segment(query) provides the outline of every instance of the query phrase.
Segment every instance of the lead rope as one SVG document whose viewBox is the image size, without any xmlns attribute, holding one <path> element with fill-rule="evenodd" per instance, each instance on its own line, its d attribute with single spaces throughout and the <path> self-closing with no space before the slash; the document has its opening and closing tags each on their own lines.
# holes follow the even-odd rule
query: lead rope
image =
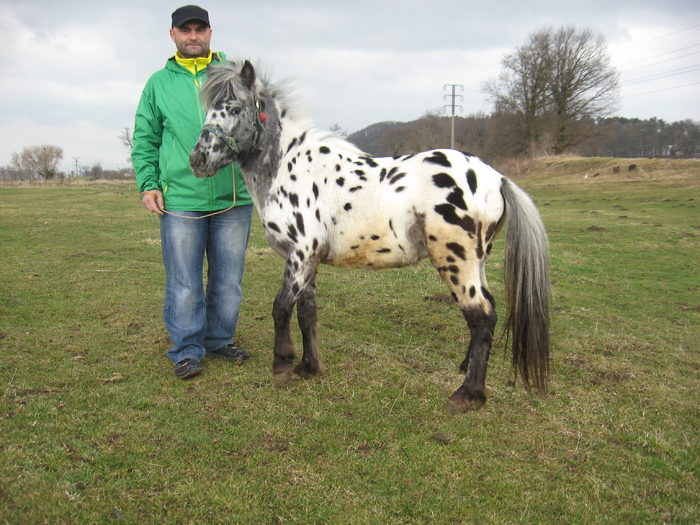
<svg viewBox="0 0 700 525">
<path fill-rule="evenodd" d="M 157 195 L 150 190 L 147 190 L 140 193 L 141 196 L 149 195 L 153 198 L 159 210 L 169 215 L 180 218 L 196 220 L 207 218 L 224 213 L 234 208 L 237 200 L 237 196 L 235 174 L 235 167 L 232 166 L 233 199 L 233 203 L 229 208 L 198 217 L 187 216 L 175 213 L 162 208 L 157 205 Z"/>
</svg>

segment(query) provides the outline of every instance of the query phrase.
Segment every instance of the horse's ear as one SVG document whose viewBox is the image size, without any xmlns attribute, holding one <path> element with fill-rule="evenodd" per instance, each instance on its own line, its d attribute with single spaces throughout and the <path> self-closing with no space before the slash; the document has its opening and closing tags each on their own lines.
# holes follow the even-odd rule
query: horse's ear
<svg viewBox="0 0 700 525">
<path fill-rule="evenodd" d="M 240 76 L 245 86 L 250 89 L 253 85 L 255 81 L 255 71 L 253 66 L 250 61 L 246 60 L 240 72 Z"/>
</svg>

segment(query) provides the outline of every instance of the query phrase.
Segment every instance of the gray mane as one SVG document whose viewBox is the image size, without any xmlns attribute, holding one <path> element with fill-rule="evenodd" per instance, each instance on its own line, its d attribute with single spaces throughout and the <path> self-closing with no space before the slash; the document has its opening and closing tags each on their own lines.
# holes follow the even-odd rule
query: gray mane
<svg viewBox="0 0 700 525">
<path fill-rule="evenodd" d="M 288 79 L 272 83 L 268 79 L 265 73 L 260 73 L 256 66 L 256 73 L 255 90 L 259 99 L 265 104 L 271 104 L 276 105 L 279 115 L 286 115 L 288 122 L 293 121 L 295 125 L 306 132 L 307 138 L 326 142 L 355 155 L 362 156 L 368 155 L 349 142 L 331 132 L 318 130 L 308 116 L 293 85 Z M 240 75 L 243 61 L 225 61 L 209 65 L 207 78 L 200 93 L 201 102 L 207 111 L 224 101 L 236 99 L 242 102 L 250 102 L 250 92 L 244 85 Z"/>
<path fill-rule="evenodd" d="M 218 63 L 212 63 L 209 67 L 207 73 L 207 79 L 202 88 L 200 95 L 201 102 L 205 108 L 209 109 L 215 107 L 223 101 L 235 99 L 244 100 L 248 97 L 245 96 L 246 91 L 239 75 L 241 67 L 238 63 L 229 61 Z"/>
</svg>

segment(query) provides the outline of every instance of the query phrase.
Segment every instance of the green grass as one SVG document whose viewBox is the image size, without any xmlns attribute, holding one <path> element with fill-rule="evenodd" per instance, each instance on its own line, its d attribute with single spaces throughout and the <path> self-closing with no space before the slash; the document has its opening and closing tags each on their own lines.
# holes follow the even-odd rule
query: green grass
<svg viewBox="0 0 700 525">
<path fill-rule="evenodd" d="M 272 302 L 282 276 L 283 261 L 268 248 L 256 221 L 248 256 L 238 340 L 254 355 L 244 366 L 206 360 L 204 373 L 189 381 L 176 380 L 165 354 L 170 344 L 162 322 L 163 280 L 157 219 L 142 210 L 133 186 L 109 184 L 64 187 L 0 188 L 0 252 L 4 264 L 0 282 L 0 522 L 23 523 L 698 523 L 700 460 L 699 200 L 700 168 L 683 163 L 684 174 L 648 170 L 583 179 L 584 167 L 566 172 L 566 158 L 516 181 L 532 194 L 550 231 L 553 287 L 553 352 L 550 395 L 543 398 L 527 394 L 514 379 L 502 342 L 493 349 L 487 380 L 489 400 L 482 410 L 455 417 L 445 412 L 446 398 L 462 381 L 457 368 L 468 342 L 468 330 L 456 306 L 443 300 L 447 292 L 428 262 L 408 269 L 369 272 L 322 267 L 318 278 L 319 334 L 327 375 L 274 389 L 271 378 Z M 496 246 L 487 273 L 503 319 L 502 244 Z"/>
</svg>

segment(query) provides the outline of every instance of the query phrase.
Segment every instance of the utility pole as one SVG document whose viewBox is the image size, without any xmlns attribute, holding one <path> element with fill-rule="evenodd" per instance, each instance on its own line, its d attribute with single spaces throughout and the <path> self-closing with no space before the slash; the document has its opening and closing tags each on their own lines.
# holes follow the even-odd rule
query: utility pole
<svg viewBox="0 0 700 525">
<path fill-rule="evenodd" d="M 457 97 L 461 102 L 464 97 L 457 94 L 457 90 L 459 87 L 460 92 L 464 91 L 464 86 L 457 84 L 447 84 L 443 86 L 443 91 L 451 90 L 451 94 L 445 95 L 443 97 L 443 101 L 451 97 L 451 103 L 445 107 L 451 107 L 451 148 L 454 149 L 455 145 L 455 117 L 456 109 L 463 110 L 462 106 L 456 104 Z"/>
<path fill-rule="evenodd" d="M 78 174 L 78 163 L 80 159 L 79 157 L 73 157 L 73 158 L 75 162 L 75 170 L 76 184 L 78 180 L 78 178 L 77 180 Z"/>
</svg>

